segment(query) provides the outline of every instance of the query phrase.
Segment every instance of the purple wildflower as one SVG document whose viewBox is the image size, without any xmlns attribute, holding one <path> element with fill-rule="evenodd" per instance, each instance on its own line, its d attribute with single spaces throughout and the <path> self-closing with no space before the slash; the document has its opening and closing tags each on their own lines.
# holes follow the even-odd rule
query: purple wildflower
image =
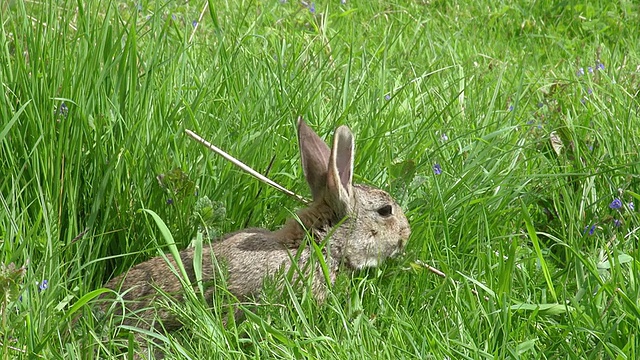
<svg viewBox="0 0 640 360">
<path fill-rule="evenodd" d="M 582 68 L 579 68 L 576 74 L 578 75 L 576 76 L 583 76 L 585 74 L 584 69 L 585 68 L 580 67 Z"/>
<path fill-rule="evenodd" d="M 316 10 L 315 8 L 315 4 L 316 3 L 312 2 L 309 7 L 309 11 L 313 14 L 315 14 Z"/>
<path fill-rule="evenodd" d="M 392 98 L 391 97 L 389 94 L 386 94 L 384 97 L 385 100 L 388 101 Z"/>
<path fill-rule="evenodd" d="M 441 136 L 440 135 L 442 141 L 445 142 L 449 140 L 449 139 L 446 133 L 442 133 Z"/>
<path fill-rule="evenodd" d="M 596 70 L 604 70 L 605 68 L 604 64 L 599 61 L 598 61 L 596 65 Z"/>
<path fill-rule="evenodd" d="M 166 201 L 167 205 L 171 205 L 173 204 L 173 200 L 172 198 L 168 198 Z"/>
<path fill-rule="evenodd" d="M 613 222 L 614 226 L 619 227 L 622 225 L 622 221 L 618 219 L 614 219 Z"/>
<path fill-rule="evenodd" d="M 197 27 L 198 23 L 197 20 L 193 20 L 192 23 L 192 25 L 194 28 Z"/>
<path fill-rule="evenodd" d="M 587 68 L 589 73 L 592 74 L 593 74 L 594 70 L 593 67 L 590 66 Z"/>
<path fill-rule="evenodd" d="M 509 111 L 513 111 L 514 110 L 514 106 L 513 105 L 509 105 L 508 110 Z"/>
<path fill-rule="evenodd" d="M 62 102 L 59 107 L 58 110 L 58 114 L 66 117 L 68 113 L 68 107 L 65 102 Z"/>
<path fill-rule="evenodd" d="M 39 292 L 44 291 L 48 288 L 48 280 L 44 279 L 39 285 Z"/>
<path fill-rule="evenodd" d="M 588 233 L 589 236 L 593 236 L 595 232 L 596 228 L 596 224 L 594 224 L 590 226 L 586 226 L 583 233 Z"/>
<path fill-rule="evenodd" d="M 630 211 L 635 211 L 635 207 L 633 202 L 629 202 L 628 205 L 628 209 L 629 207 Z"/>
<path fill-rule="evenodd" d="M 616 198 L 609 204 L 609 208 L 617 210 L 621 208 L 622 207 L 622 203 L 620 199 Z"/>
<path fill-rule="evenodd" d="M 436 163 L 433 166 L 433 171 L 435 175 L 439 175 L 443 172 L 442 171 L 440 164 Z"/>
</svg>

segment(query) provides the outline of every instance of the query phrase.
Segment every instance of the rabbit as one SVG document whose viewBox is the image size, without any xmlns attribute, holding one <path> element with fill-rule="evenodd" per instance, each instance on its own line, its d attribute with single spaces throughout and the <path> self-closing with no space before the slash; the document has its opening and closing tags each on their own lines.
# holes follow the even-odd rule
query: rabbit
<svg viewBox="0 0 640 360">
<path fill-rule="evenodd" d="M 352 184 L 354 155 L 354 136 L 347 126 L 341 126 L 336 129 L 332 149 L 299 117 L 297 127 L 303 173 L 311 191 L 313 201 L 309 206 L 298 211 L 296 219 L 288 219 L 283 227 L 275 231 L 252 228 L 230 233 L 202 249 L 202 284 L 212 284 L 219 275 L 225 273 L 227 289 L 240 301 L 259 299 L 264 280 L 273 277 L 280 271 L 290 270 L 296 258 L 298 269 L 306 269 L 314 251 L 305 240 L 305 236 L 318 243 L 328 240 L 322 251 L 329 271 L 328 280 L 333 283 L 340 269 L 354 270 L 377 266 L 384 260 L 397 254 L 405 247 L 411 232 L 409 223 L 402 210 L 390 195 L 384 191 L 369 186 Z M 154 300 L 161 298 L 157 289 L 172 294 L 180 301 L 182 288 L 181 282 L 170 269 L 165 257 L 156 257 L 132 267 L 129 271 L 110 280 L 105 287 L 121 293 L 128 311 L 137 311 L 137 321 L 160 322 L 165 330 L 174 330 L 182 326 L 176 317 L 165 309 L 153 309 Z M 318 266 L 312 275 L 311 286 L 312 295 L 320 302 L 324 301 L 327 290 L 326 277 Z M 197 289 L 193 263 L 195 249 L 189 248 L 179 253 L 192 285 Z M 204 289 L 206 299 L 212 299 L 215 285 Z M 168 261 L 175 267 L 175 262 L 169 254 Z M 219 272 L 218 263 L 224 268 L 224 272 Z"/>
</svg>

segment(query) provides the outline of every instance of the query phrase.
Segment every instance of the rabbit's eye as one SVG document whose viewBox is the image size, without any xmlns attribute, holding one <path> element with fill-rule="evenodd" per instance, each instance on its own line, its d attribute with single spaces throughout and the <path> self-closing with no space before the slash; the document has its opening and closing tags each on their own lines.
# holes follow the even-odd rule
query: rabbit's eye
<svg viewBox="0 0 640 360">
<path fill-rule="evenodd" d="M 393 209 L 391 205 L 386 205 L 382 207 L 378 209 L 377 208 L 377 212 L 380 216 L 384 217 L 388 217 L 392 215 L 393 211 Z"/>
</svg>

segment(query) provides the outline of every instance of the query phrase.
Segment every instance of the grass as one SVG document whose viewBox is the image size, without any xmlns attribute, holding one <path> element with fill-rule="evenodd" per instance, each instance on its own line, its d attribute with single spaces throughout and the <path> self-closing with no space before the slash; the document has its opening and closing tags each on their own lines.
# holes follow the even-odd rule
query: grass
<svg viewBox="0 0 640 360">
<path fill-rule="evenodd" d="M 637 359 L 640 355 L 640 255 L 638 251 L 639 217 L 632 204 L 640 205 L 639 118 L 640 9 L 635 2 L 423 1 L 316 2 L 313 10 L 296 1 L 173 2 L 169 1 L 59 1 L 33 2 L 9 1 L 2 4 L 0 167 L 1 358 L 125 358 L 120 345 L 133 348 L 132 337 L 114 323 L 96 322 L 88 305 L 108 279 L 165 250 L 160 229 L 144 209 L 153 210 L 167 225 L 180 248 L 190 245 L 203 215 L 208 229 L 219 234 L 250 226 L 277 228 L 300 204 L 253 180 L 183 135 L 188 127 L 260 171 L 273 161 L 269 176 L 297 193 L 308 194 L 301 174 L 295 137 L 295 119 L 302 114 L 324 138 L 339 124 L 348 124 L 356 135 L 355 180 L 389 190 L 403 206 L 414 231 L 404 256 L 377 269 L 340 276 L 327 301 L 321 305 L 292 288 L 282 295 L 267 286 L 265 300 L 246 321 L 221 327 L 222 294 L 212 312 L 196 299 L 170 306 L 186 321 L 182 331 L 156 335 L 158 344 L 173 358 L 407 358 Z M 437 277 L 420 264 L 434 266 L 448 275 Z M 622 202 L 619 209 L 609 208 L 616 198 Z M 434 175 L 433 165 L 440 164 L 443 173 Z"/>
</svg>

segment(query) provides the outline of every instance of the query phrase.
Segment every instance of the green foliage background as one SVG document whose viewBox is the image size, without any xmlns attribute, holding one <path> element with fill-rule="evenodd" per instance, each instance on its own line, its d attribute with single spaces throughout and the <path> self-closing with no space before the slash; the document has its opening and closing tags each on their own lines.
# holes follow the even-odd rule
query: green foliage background
<svg viewBox="0 0 640 360">
<path fill-rule="evenodd" d="M 118 324 L 98 322 L 87 305 L 108 279 L 164 249 L 157 226 L 141 209 L 151 209 L 165 221 L 180 247 L 187 247 L 200 227 L 218 234 L 249 226 L 277 228 L 300 204 L 250 178 L 183 135 L 190 128 L 258 170 L 264 170 L 273 161 L 269 176 L 291 190 L 308 195 L 300 170 L 295 137 L 295 119 L 302 114 L 324 138 L 337 126 L 347 123 L 356 135 L 356 181 L 387 189 L 404 207 L 414 230 L 404 257 L 373 270 L 341 276 L 326 304 L 318 305 L 306 295 L 266 293 L 265 300 L 246 321 L 222 327 L 219 315 L 196 300 L 172 305 L 186 322 L 181 332 L 156 335 L 156 344 L 174 358 L 503 358 L 636 359 L 639 355 L 640 302 L 638 232 L 639 178 L 640 6 L 632 1 L 346 1 L 299 2 L 293 1 L 26 1 L 2 2 L 0 40 L 0 264 L 2 326 L 0 358 L 75 358 L 128 356 L 134 347 Z M 441 269 L 448 277 L 436 277 L 425 265 Z M 619 209 L 609 208 L 614 199 L 622 201 Z M 434 174 L 433 165 L 440 164 L 443 174 Z"/>
</svg>

